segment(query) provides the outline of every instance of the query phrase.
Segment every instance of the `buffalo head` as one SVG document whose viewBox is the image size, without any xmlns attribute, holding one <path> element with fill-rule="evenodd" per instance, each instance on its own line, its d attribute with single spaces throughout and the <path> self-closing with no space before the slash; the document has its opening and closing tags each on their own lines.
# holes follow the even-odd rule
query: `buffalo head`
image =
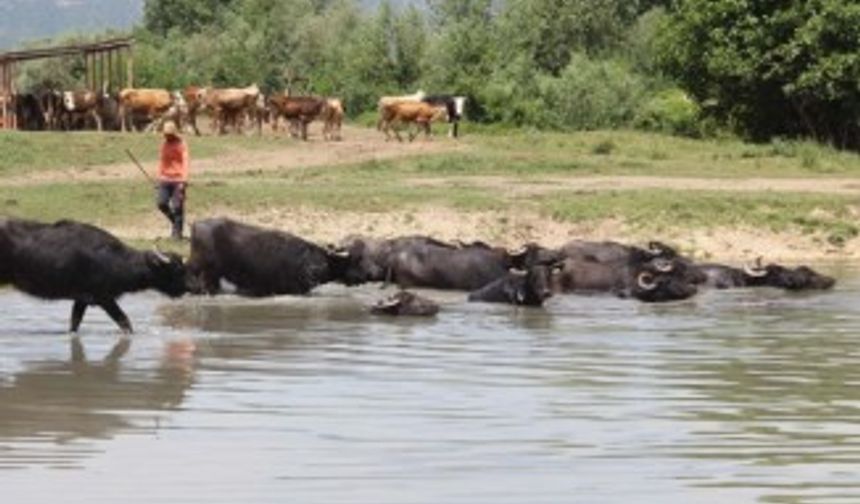
<svg viewBox="0 0 860 504">
<path fill-rule="evenodd" d="M 146 265 L 149 271 L 149 276 L 152 287 L 161 292 L 171 297 L 179 297 L 188 292 L 188 280 L 186 268 L 181 257 L 177 254 L 158 251 L 145 252 Z"/>
<path fill-rule="evenodd" d="M 386 251 L 383 242 L 370 238 L 359 236 L 350 236 L 343 240 L 340 245 L 339 249 L 347 252 L 352 260 L 349 267 L 351 275 L 364 278 L 364 282 L 384 281 L 386 276 L 387 271 L 385 260 Z"/>
<path fill-rule="evenodd" d="M 748 286 L 767 286 L 791 290 L 824 290 L 832 288 L 835 284 L 835 279 L 821 274 L 806 266 L 802 266 L 795 268 L 789 268 L 776 264 L 761 265 L 761 258 L 753 265 L 744 266 L 744 276 Z"/>
<path fill-rule="evenodd" d="M 516 304 L 527 306 L 542 306 L 545 301 L 553 296 L 552 287 L 552 277 L 555 271 L 562 267 L 561 263 L 550 266 L 544 265 L 537 265 L 531 266 L 525 273 L 514 273 L 524 275 L 524 280 L 520 287 L 516 293 Z"/>
<path fill-rule="evenodd" d="M 697 286 L 689 281 L 684 275 L 674 271 L 668 271 L 662 272 L 656 269 L 644 268 L 637 272 L 630 292 L 633 297 L 645 302 L 664 302 L 682 300 L 692 297 L 697 293 Z"/>
<path fill-rule="evenodd" d="M 378 315 L 407 316 L 435 316 L 439 310 L 439 305 L 430 299 L 424 298 L 407 291 L 400 291 L 387 299 L 382 300 L 371 308 L 372 313 Z"/>
<path fill-rule="evenodd" d="M 355 254 L 351 250 L 340 247 L 329 246 L 326 252 L 329 267 L 332 280 L 340 282 L 348 286 L 353 286 L 362 284 L 371 280 L 370 274 L 365 268 L 363 264 L 363 256 Z"/>
<path fill-rule="evenodd" d="M 561 251 L 553 249 L 547 249 L 535 243 L 528 243 L 519 249 L 506 251 L 506 257 L 510 269 L 527 270 L 533 266 L 540 265 L 552 265 L 563 261 L 564 255 Z"/>
</svg>

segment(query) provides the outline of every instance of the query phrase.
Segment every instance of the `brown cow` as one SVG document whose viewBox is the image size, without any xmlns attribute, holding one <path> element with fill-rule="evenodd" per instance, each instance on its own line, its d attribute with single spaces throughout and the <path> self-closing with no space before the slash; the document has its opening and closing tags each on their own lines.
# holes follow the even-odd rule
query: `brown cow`
<svg viewBox="0 0 860 504">
<path fill-rule="evenodd" d="M 327 100 L 318 97 L 304 96 L 292 97 L 285 94 L 274 95 L 269 98 L 269 103 L 272 113 L 273 129 L 277 130 L 279 118 L 283 117 L 286 120 L 291 124 L 291 130 L 295 127 L 300 127 L 301 137 L 304 141 L 308 139 L 308 125 L 316 119 L 321 117 L 328 105 Z"/>
<path fill-rule="evenodd" d="M 396 124 L 415 124 L 419 129 L 423 129 L 425 133 L 425 138 L 429 138 L 430 134 L 430 126 L 433 121 L 444 120 L 447 116 L 447 112 L 446 108 L 432 105 L 424 102 L 395 102 L 383 106 L 381 111 L 379 125 L 386 135 L 386 140 L 390 140 L 390 131 L 393 129 L 397 140 L 403 142 L 396 128 L 392 127 Z M 410 142 L 417 136 L 418 130 L 414 134 L 410 131 L 409 138 Z"/>
<path fill-rule="evenodd" d="M 342 140 L 341 131 L 344 115 L 344 108 L 341 100 L 337 98 L 328 98 L 321 117 L 324 122 L 323 135 L 324 139 L 329 140 Z"/>
<path fill-rule="evenodd" d="M 197 136 L 201 136 L 197 123 L 197 114 L 202 109 L 204 104 L 202 90 L 204 89 L 197 86 L 187 86 L 182 93 L 187 109 L 187 123 Z"/>
<path fill-rule="evenodd" d="M 124 132 L 128 129 L 134 129 L 133 121 L 137 118 L 141 116 L 145 117 L 148 121 L 152 122 L 158 119 L 174 105 L 174 96 L 166 90 L 160 89 L 142 89 L 126 88 L 121 91 L 119 95 L 119 113 L 122 131 Z"/>
<path fill-rule="evenodd" d="M 213 128 L 221 134 L 226 133 L 226 123 L 232 123 L 236 132 L 241 133 L 242 124 L 245 116 L 256 104 L 260 95 L 260 91 L 257 84 L 242 88 L 229 88 L 213 89 L 207 88 L 201 91 L 200 95 L 207 108 L 209 108 L 213 116 Z"/>
<path fill-rule="evenodd" d="M 380 97 L 377 108 L 380 115 L 380 119 L 377 124 L 377 130 L 382 132 L 383 124 L 382 116 L 384 107 L 393 104 L 403 102 L 422 102 L 427 94 L 422 90 L 420 90 L 411 95 L 387 96 Z"/>
<path fill-rule="evenodd" d="M 67 118 L 66 129 L 69 129 L 76 119 L 90 117 L 94 120 L 98 131 L 103 131 L 103 121 L 100 112 L 102 103 L 107 95 L 99 96 L 98 93 L 87 90 L 85 91 L 67 91 L 63 92 L 63 113 Z"/>
</svg>

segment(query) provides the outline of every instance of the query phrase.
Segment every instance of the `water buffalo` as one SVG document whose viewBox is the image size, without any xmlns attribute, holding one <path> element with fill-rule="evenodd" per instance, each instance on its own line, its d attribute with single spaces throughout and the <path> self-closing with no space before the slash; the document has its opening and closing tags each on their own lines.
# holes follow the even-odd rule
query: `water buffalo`
<svg viewBox="0 0 860 504">
<path fill-rule="evenodd" d="M 611 241 L 598 242 L 581 240 L 574 240 L 565 244 L 559 249 L 562 255 L 567 258 L 604 263 L 620 261 L 628 261 L 634 258 L 641 260 L 659 257 L 669 259 L 679 256 L 676 250 L 658 241 L 649 241 L 647 249 Z"/>
<path fill-rule="evenodd" d="M 435 316 L 439 311 L 439 305 L 431 300 L 407 291 L 399 291 L 388 298 L 379 302 L 371 308 L 371 313 L 378 315 L 403 316 Z"/>
<path fill-rule="evenodd" d="M 510 269 L 525 269 L 533 264 L 554 262 L 557 255 L 534 244 L 529 244 L 517 251 L 509 251 L 503 248 L 493 247 L 481 242 L 453 244 L 422 236 L 412 236 L 379 241 L 360 237 L 351 237 L 342 245 L 357 258 L 370 281 L 390 281 L 402 287 L 422 287 L 453 290 L 474 291 L 508 274 Z"/>
<path fill-rule="evenodd" d="M 719 289 L 750 287 L 772 287 L 795 291 L 804 290 L 824 290 L 832 288 L 835 284 L 835 279 L 821 274 L 806 266 L 802 266 L 795 268 L 789 268 L 776 264 L 762 265 L 760 258 L 755 265 L 747 265 L 742 268 L 737 268 L 719 264 L 701 264 L 697 266 L 707 279 L 705 285 Z"/>
<path fill-rule="evenodd" d="M 480 289 L 469 294 L 468 301 L 476 302 L 505 303 L 524 306 L 542 306 L 544 302 L 552 296 L 552 273 L 553 267 L 544 265 L 534 265 L 524 272 L 518 271 L 513 271 Z"/>
<path fill-rule="evenodd" d="M 73 301 L 70 331 L 76 334 L 88 306 L 100 306 L 126 334 L 131 334 L 131 322 L 115 301 L 125 293 L 153 289 L 172 297 L 178 297 L 186 293 L 186 271 L 179 255 L 137 251 L 125 245 L 109 233 L 91 225 L 66 220 L 51 224 L 15 219 L 0 220 L 0 284 L 9 284 L 26 293 L 39 298 L 53 300 L 68 299 Z"/>
<path fill-rule="evenodd" d="M 216 218 L 196 222 L 192 227 L 191 244 L 191 254 L 187 265 L 195 293 L 216 294 L 220 292 L 220 285 L 222 278 L 235 285 L 239 295 L 254 297 L 287 294 L 306 294 L 318 285 L 334 281 L 354 286 L 368 280 L 358 261 L 346 250 L 326 249 L 289 233 L 257 227 L 222 218 Z"/>
<path fill-rule="evenodd" d="M 697 293 L 697 282 L 692 281 L 695 276 L 690 273 L 684 263 L 677 260 L 657 258 L 645 261 L 641 260 L 617 261 L 604 263 L 586 260 L 568 259 L 564 261 L 561 269 L 553 278 L 553 291 L 558 292 L 609 292 L 624 298 L 632 297 L 646 302 L 660 302 L 687 299 Z"/>
</svg>

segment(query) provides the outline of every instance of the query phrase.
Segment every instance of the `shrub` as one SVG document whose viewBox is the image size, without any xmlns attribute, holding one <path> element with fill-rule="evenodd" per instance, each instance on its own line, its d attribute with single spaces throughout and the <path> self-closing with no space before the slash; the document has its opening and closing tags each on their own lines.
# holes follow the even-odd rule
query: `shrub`
<svg viewBox="0 0 860 504">
<path fill-rule="evenodd" d="M 702 132 L 698 121 L 700 112 L 700 108 L 686 93 L 679 89 L 674 88 L 663 91 L 644 103 L 637 113 L 633 123 L 636 128 L 652 131 L 696 137 L 701 136 Z"/>
</svg>

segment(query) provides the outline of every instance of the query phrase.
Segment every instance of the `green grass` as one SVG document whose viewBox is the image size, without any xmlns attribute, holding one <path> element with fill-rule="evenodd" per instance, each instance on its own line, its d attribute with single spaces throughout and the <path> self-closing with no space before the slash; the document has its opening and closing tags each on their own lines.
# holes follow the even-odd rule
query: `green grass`
<svg viewBox="0 0 860 504">
<path fill-rule="evenodd" d="M 514 210 L 535 213 L 560 222 L 578 223 L 617 219 L 645 232 L 725 227 L 759 227 L 767 230 L 814 234 L 837 246 L 855 238 L 860 232 L 855 216 L 860 203 L 856 197 L 810 193 L 741 192 L 654 190 L 594 191 L 554 190 L 550 184 L 539 194 L 527 194 L 474 183 L 473 176 L 502 176 L 512 187 L 519 180 L 535 185 L 550 177 L 592 175 L 627 175 L 721 177 L 849 177 L 860 176 L 860 156 L 809 143 L 781 141 L 757 146 L 733 140 L 702 141 L 625 131 L 605 131 L 570 134 L 528 133 L 464 136 L 465 151 L 327 167 L 262 172 L 251 167 L 240 173 L 196 177 L 190 190 L 189 209 L 196 216 L 264 211 L 275 207 L 287 211 L 300 206 L 340 212 L 396 212 L 404 216 L 425 206 L 442 206 L 468 211 Z M 131 225 L 143 215 L 155 213 L 152 187 L 138 179 L 104 182 L 55 182 L 39 185 L 3 186 L 0 178 L 0 214 L 47 220 L 73 218 L 107 226 Z M 155 135 L 35 134 L 0 134 L 0 147 L 9 153 L 0 159 L 0 175 L 57 167 L 83 167 L 126 160 L 123 149 L 130 148 L 146 160 L 153 159 L 159 140 Z M 233 149 L 290 148 L 283 139 L 227 136 L 189 139 L 197 157 L 215 156 Z"/>
<path fill-rule="evenodd" d="M 63 168 L 85 169 L 90 167 L 129 161 L 124 149 L 130 149 L 135 156 L 142 161 L 151 161 L 156 159 L 161 137 L 154 134 L 136 134 L 81 132 L 62 133 L 58 132 L 7 132 L 0 132 L 0 175 L 18 175 L 41 170 Z M 229 135 L 221 137 L 208 136 L 204 137 L 185 136 L 194 158 L 211 158 L 225 153 L 233 149 L 260 149 L 282 147 L 286 141 L 266 137 Z"/>
</svg>

